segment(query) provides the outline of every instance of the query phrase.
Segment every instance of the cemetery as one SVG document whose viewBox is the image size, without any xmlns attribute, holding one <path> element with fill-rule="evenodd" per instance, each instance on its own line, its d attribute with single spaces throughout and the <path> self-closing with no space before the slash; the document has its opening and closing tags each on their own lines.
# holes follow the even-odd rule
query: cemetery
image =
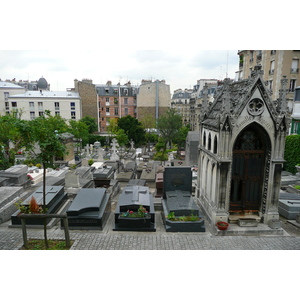
<svg viewBox="0 0 300 300">
<path fill-rule="evenodd" d="M 229 172 L 232 159 L 235 167 L 240 158 L 241 149 L 236 149 L 233 158 L 229 158 L 228 147 L 221 150 L 217 145 L 208 145 L 209 128 L 213 127 L 215 119 L 207 112 L 202 125 L 206 133 L 204 138 L 199 132 L 190 132 L 187 137 L 185 156 L 176 157 L 176 151 L 169 152 L 167 161 L 156 161 L 152 150 L 135 149 L 132 140 L 130 148 L 120 147 L 115 138 L 107 149 L 102 148 L 100 142 L 85 146 L 79 153 L 64 156 L 62 160 L 56 160 L 56 169 L 46 168 L 46 204 L 47 214 L 66 214 L 68 228 L 72 231 L 76 230 L 146 232 L 157 232 L 158 226 L 160 231 L 170 233 L 186 232 L 219 235 L 252 235 L 267 234 L 282 235 L 283 231 L 280 227 L 279 216 L 289 220 L 293 224 L 300 227 L 300 194 L 293 191 L 289 186 L 300 183 L 300 174 L 292 175 L 281 172 L 282 157 L 271 160 L 273 154 L 269 151 L 265 153 L 268 170 L 265 174 L 266 183 L 260 178 L 263 192 L 258 203 L 250 203 L 246 214 L 237 208 L 238 202 L 235 196 L 240 193 L 237 183 L 244 174 L 235 177 Z M 18 157 L 20 163 L 0 172 L 0 223 L 11 221 L 10 228 L 21 228 L 20 210 L 16 209 L 16 201 L 26 206 L 34 196 L 39 206 L 43 203 L 43 169 L 36 166 L 27 167 L 24 163 L 24 158 Z M 255 139 L 261 141 L 265 148 L 258 151 L 270 150 L 270 135 L 260 127 L 262 122 L 268 125 L 268 130 L 273 133 L 277 130 L 270 126 L 269 120 L 272 116 L 266 115 L 264 121 L 246 117 L 246 121 L 238 120 L 242 130 L 237 129 L 229 135 L 221 131 L 229 144 L 229 136 L 238 140 L 240 146 L 245 142 L 244 135 L 252 133 L 257 129 L 258 135 Z M 37 218 L 27 218 L 26 222 L 30 228 L 41 228 L 44 220 Z M 65 220 L 54 221 L 49 218 L 46 227 L 50 228 L 59 222 L 61 231 L 65 226 Z M 218 227 L 216 222 L 223 222 L 230 226 L 224 228 Z M 71 136 L 67 135 L 66 139 L 71 148 Z M 275 184 L 271 188 L 267 184 L 271 179 Z M 264 98 L 264 105 L 271 106 L 268 100 Z M 252 88 L 256 90 L 254 80 Z M 235 191 L 230 191 L 229 184 Z M 225 97 L 222 101 L 227 105 Z M 246 108 L 250 115 L 252 111 Z M 259 80 L 255 84 L 261 84 Z M 281 132 L 281 138 L 285 133 Z"/>
</svg>

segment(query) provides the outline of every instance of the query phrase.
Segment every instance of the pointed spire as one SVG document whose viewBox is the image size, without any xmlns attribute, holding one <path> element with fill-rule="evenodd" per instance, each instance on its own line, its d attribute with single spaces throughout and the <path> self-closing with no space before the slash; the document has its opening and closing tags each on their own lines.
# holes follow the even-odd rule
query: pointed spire
<svg viewBox="0 0 300 300">
<path fill-rule="evenodd" d="M 230 80 L 229 78 L 225 78 L 224 81 L 224 88 L 222 104 L 222 109 L 225 114 L 230 114 L 230 89 L 229 91 Z"/>
<path fill-rule="evenodd" d="M 205 84 L 203 88 L 203 99 L 202 101 L 203 113 L 207 113 L 208 111 L 208 85 L 206 81 Z"/>
</svg>

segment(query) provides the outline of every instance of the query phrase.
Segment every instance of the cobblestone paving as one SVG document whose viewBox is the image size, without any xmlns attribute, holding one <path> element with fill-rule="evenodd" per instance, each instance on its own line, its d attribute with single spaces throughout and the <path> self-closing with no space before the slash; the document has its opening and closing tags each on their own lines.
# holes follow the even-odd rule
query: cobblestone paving
<svg viewBox="0 0 300 300">
<path fill-rule="evenodd" d="M 208 232 L 202 233 L 166 233 L 160 217 L 157 212 L 156 221 L 157 232 L 123 232 L 113 231 L 113 213 L 112 213 L 103 231 L 71 230 L 70 233 L 71 239 L 75 241 L 71 249 L 74 250 L 300 250 L 300 236 L 295 235 L 293 236 L 286 234 L 282 236 L 214 236 Z M 0 225 L 0 250 L 18 250 L 23 244 L 22 233 L 21 228 L 9 228 L 10 221 Z M 48 239 L 64 239 L 64 231 L 57 226 L 48 230 Z M 43 230 L 29 228 L 27 231 L 28 238 L 39 238 L 43 239 Z"/>
</svg>

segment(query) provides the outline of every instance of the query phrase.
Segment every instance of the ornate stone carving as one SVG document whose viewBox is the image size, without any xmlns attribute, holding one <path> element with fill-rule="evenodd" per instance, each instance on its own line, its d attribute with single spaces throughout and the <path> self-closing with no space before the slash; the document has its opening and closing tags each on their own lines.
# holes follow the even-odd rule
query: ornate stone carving
<svg viewBox="0 0 300 300">
<path fill-rule="evenodd" d="M 247 109 L 250 115 L 257 116 L 262 114 L 264 110 L 264 103 L 261 99 L 255 98 L 256 99 L 252 99 L 248 104 Z"/>
</svg>

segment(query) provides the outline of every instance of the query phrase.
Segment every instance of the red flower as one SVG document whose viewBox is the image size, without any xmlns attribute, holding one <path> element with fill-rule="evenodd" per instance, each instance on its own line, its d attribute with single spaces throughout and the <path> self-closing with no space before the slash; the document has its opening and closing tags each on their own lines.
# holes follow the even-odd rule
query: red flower
<svg viewBox="0 0 300 300">
<path fill-rule="evenodd" d="M 130 214 L 133 214 L 133 211 L 129 211 Z"/>
</svg>

